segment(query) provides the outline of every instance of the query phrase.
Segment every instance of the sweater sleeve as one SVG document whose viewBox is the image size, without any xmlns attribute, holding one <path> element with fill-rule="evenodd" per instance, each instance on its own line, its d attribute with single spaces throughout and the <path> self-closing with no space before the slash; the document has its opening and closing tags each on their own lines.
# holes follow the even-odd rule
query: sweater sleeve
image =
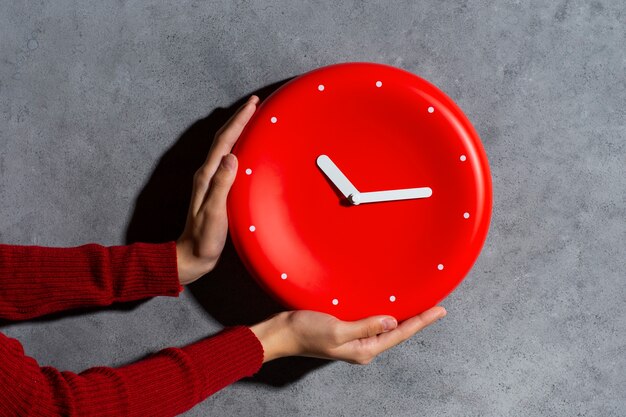
<svg viewBox="0 0 626 417">
<path fill-rule="evenodd" d="M 228 327 L 216 335 L 181 348 L 167 348 L 145 359 L 119 368 L 103 367 L 91 368 L 80 373 L 62 372 L 50 367 L 40 367 L 34 359 L 26 356 L 19 342 L 0 333 L 0 407 L 3 416 L 152 416 L 172 416 L 184 412 L 213 393 L 245 376 L 251 376 L 260 369 L 263 359 L 263 347 L 252 331 L 246 326 Z"/>
<path fill-rule="evenodd" d="M 145 243 L 106 247 L 93 243 L 71 248 L 56 248 L 36 246 L 21 246 L 0 244 L 0 318 L 11 320 L 26 319 L 66 309 L 91 306 L 102 306 L 121 301 L 129 301 L 159 295 L 177 296 L 182 289 L 178 277 L 175 241 L 157 244 Z"/>
</svg>

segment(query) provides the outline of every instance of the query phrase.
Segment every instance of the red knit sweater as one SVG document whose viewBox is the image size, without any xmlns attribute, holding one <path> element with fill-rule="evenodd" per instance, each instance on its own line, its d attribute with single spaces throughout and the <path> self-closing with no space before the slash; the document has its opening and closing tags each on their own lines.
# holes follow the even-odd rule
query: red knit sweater
<svg viewBox="0 0 626 417">
<path fill-rule="evenodd" d="M 251 376 L 260 369 L 263 358 L 263 347 L 249 327 L 235 326 L 226 329 L 214 336 L 181 348 L 167 348 L 147 358 L 119 368 L 94 367 L 80 373 L 62 372 L 51 367 L 40 367 L 35 359 L 25 356 L 21 343 L 0 333 L 0 416 L 42 416 L 59 415 L 82 416 L 172 416 L 187 410 L 213 393 L 245 376 Z M 182 289 L 178 281 L 175 242 L 159 244 L 136 243 L 131 245 L 106 247 L 90 244 L 72 248 L 48 248 L 36 246 L 22 246 L 0 245 L 0 319 L 21 320 L 70 308 L 108 305 L 114 302 L 134 300 L 159 295 L 177 296 Z"/>
</svg>

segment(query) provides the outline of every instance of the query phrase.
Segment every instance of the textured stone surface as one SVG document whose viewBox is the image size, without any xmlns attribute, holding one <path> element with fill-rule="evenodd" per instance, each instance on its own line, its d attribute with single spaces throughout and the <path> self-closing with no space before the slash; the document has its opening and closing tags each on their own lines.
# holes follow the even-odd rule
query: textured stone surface
<svg viewBox="0 0 626 417">
<path fill-rule="evenodd" d="M 626 7 L 621 0 L 544 2 L 448 1 L 353 2 L 221 1 L 181 1 L 158 4 L 136 1 L 105 2 L 60 0 L 53 2 L 2 2 L 0 18 L 0 242 L 68 246 L 91 242 L 111 245 L 133 240 L 156 240 L 176 237 L 191 174 L 214 132 L 229 115 L 235 103 L 253 93 L 267 93 L 275 83 L 323 65 L 346 61 L 374 61 L 402 67 L 431 81 L 455 99 L 479 131 L 490 160 L 494 184 L 494 210 L 490 234 L 481 257 L 464 283 L 442 303 L 450 312 L 444 320 L 364 367 L 305 360 L 274 362 L 256 378 L 227 388 L 191 410 L 187 415 L 350 416 L 626 416 L 626 51 Z M 157 298 L 140 304 L 2 326 L 2 331 L 23 341 L 26 351 L 41 363 L 77 372 L 93 365 L 122 365 L 161 348 L 188 343 L 230 324 L 255 321 L 274 308 L 248 279 L 231 253 L 215 275 L 177 299 Z"/>
</svg>

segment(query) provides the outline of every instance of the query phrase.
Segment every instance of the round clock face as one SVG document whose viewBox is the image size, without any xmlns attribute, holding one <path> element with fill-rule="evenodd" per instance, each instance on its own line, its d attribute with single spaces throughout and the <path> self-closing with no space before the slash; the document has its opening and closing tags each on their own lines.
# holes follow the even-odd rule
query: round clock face
<svg viewBox="0 0 626 417">
<path fill-rule="evenodd" d="M 342 63 L 314 70 L 285 83 L 260 105 L 233 149 L 239 161 L 238 173 L 228 198 L 229 227 L 233 243 L 245 266 L 262 287 L 288 308 L 323 311 L 346 321 L 378 314 L 391 314 L 401 321 L 436 305 L 461 282 L 477 258 L 488 232 L 492 203 L 491 181 L 487 159 L 477 134 L 459 108 L 440 90 L 412 73 L 386 65 L 371 63 Z"/>
</svg>

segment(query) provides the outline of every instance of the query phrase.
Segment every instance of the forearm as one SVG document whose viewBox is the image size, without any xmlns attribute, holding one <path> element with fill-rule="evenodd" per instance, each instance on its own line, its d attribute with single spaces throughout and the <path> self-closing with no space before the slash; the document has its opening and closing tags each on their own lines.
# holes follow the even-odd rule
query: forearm
<svg viewBox="0 0 626 417">
<path fill-rule="evenodd" d="M 23 349 L 17 340 L 8 338 L 0 334 L 0 372 L 0 409 L 10 415 L 17 414 L 46 416 L 50 415 L 147 416 L 173 416 L 185 411 L 215 392 L 243 377 L 255 374 L 262 364 L 263 348 L 252 332 L 247 327 L 237 326 L 185 347 L 164 349 L 147 358 L 120 368 L 96 367 L 77 374 L 70 372 L 62 372 L 50 367 L 40 367 L 35 360 L 24 355 Z"/>
<path fill-rule="evenodd" d="M 22 246 L 0 245 L 0 318 L 15 320 L 25 319 L 71 308 L 108 305 L 118 301 L 129 301 L 159 295 L 177 296 L 181 289 L 178 278 L 175 242 L 157 244 L 136 243 L 131 245 L 105 247 L 94 243 L 70 248 L 51 248 L 36 246 Z"/>
<path fill-rule="evenodd" d="M 294 342 L 294 338 L 289 333 L 288 316 L 289 312 L 281 312 L 265 320 L 250 327 L 250 329 L 258 339 L 262 345 L 264 354 L 263 363 L 283 357 L 294 355 L 298 352 Z"/>
</svg>

